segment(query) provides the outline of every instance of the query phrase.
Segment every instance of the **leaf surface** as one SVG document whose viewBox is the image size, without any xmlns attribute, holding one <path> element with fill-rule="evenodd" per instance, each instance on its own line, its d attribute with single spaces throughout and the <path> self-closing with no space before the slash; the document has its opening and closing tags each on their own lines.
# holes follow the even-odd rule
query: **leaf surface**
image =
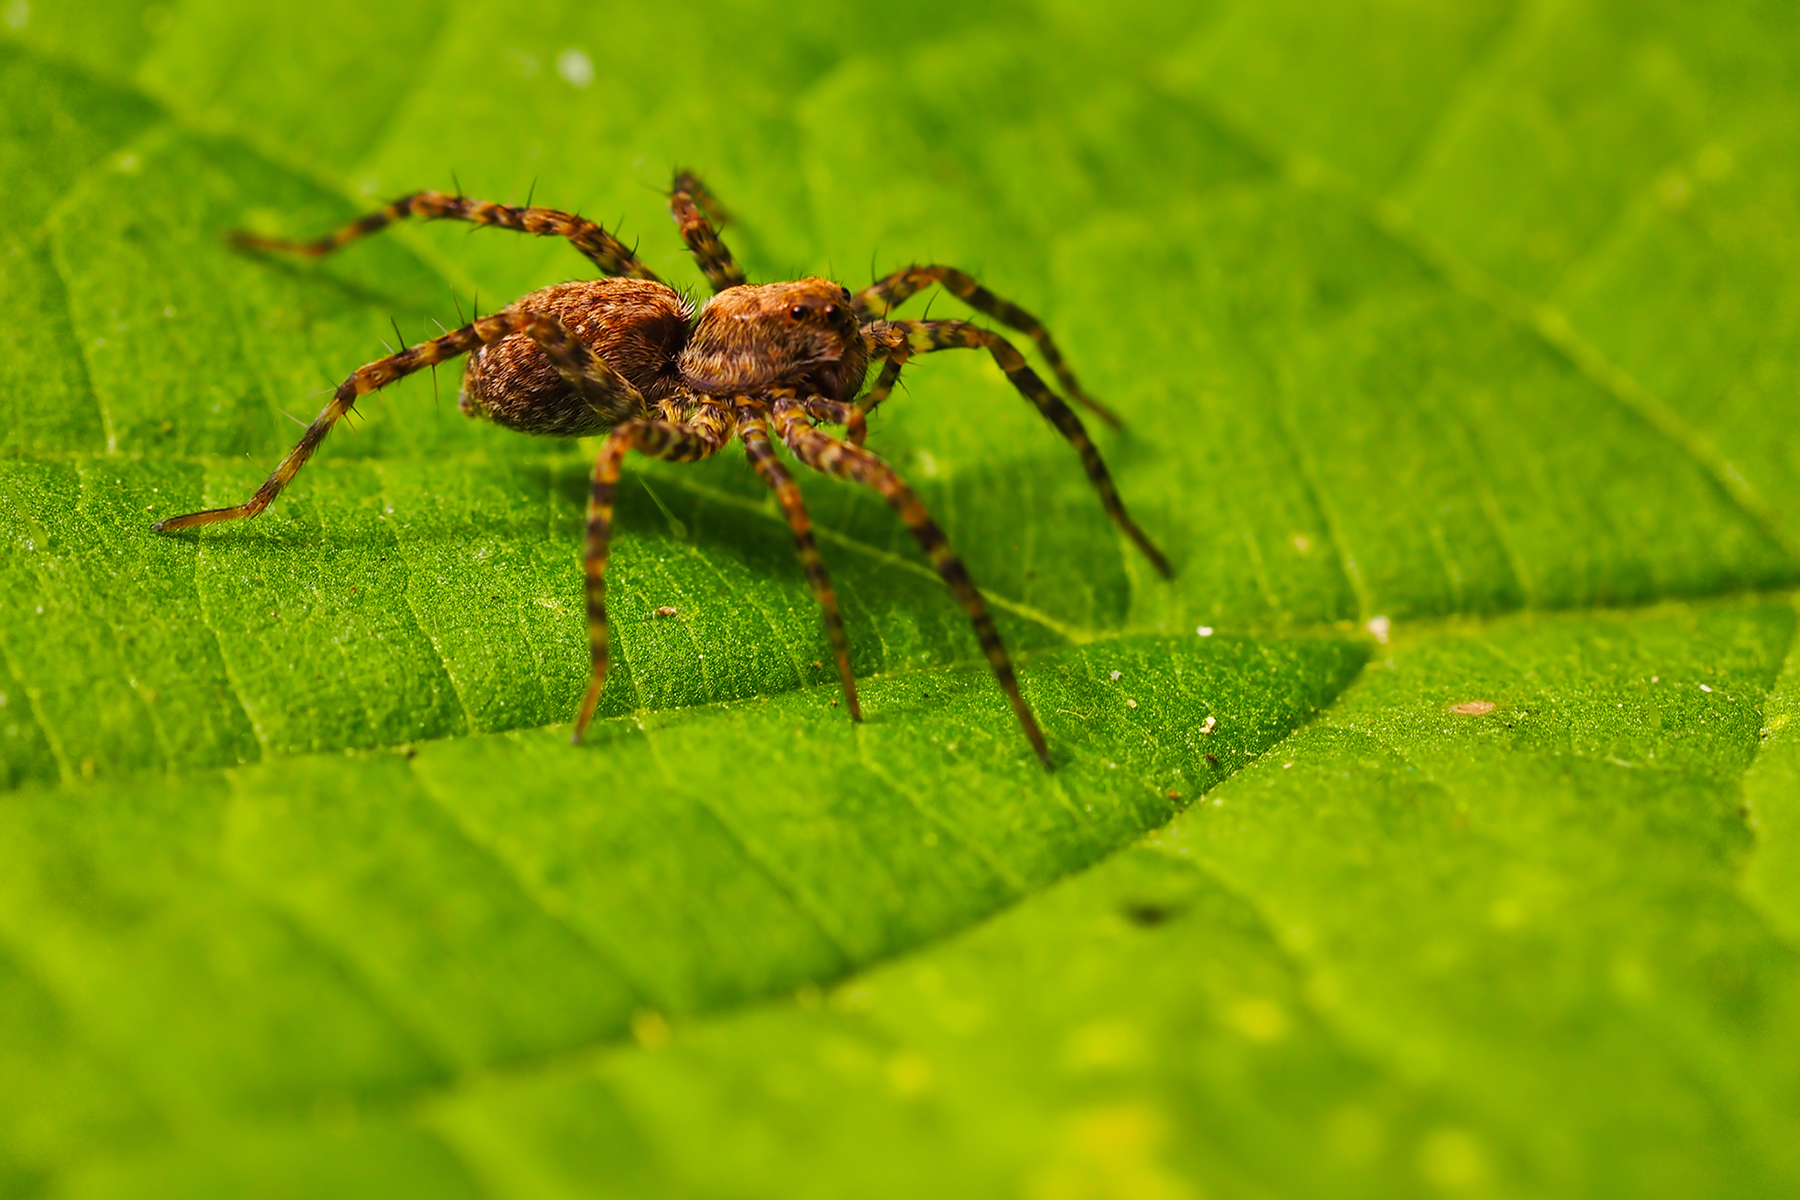
<svg viewBox="0 0 1800 1200">
<path fill-rule="evenodd" d="M 0 1076 L 0 1194 L 499 1195 L 868 1195 L 1769 1194 L 1799 1183 L 1795 934 L 1800 927 L 1794 581 L 1800 576 L 1795 28 L 1780 6 L 1295 4 L 846 11 L 813 32 L 765 11 L 537 10 L 321 2 L 302 12 L 119 4 L 98 16 L 14 3 L 0 45 L 0 293 L 8 298 L 0 485 Z M 699 168 L 736 215 L 725 234 L 756 280 L 952 262 L 1045 319 L 1084 380 L 1131 424 L 1096 436 L 1134 513 L 1179 568 L 1165 584 L 1113 533 L 1071 453 L 984 359 L 933 355 L 876 418 L 871 443 L 915 484 L 987 594 L 1060 765 L 1046 777 L 1017 733 L 962 616 L 878 496 L 802 481 L 844 604 L 869 721 L 850 724 L 785 523 L 735 449 L 696 467 L 635 464 L 623 485 L 609 585 L 616 663 L 589 746 L 564 741 L 587 672 L 578 553 L 590 447 L 533 441 L 461 419 L 450 372 L 383 390 L 258 521 L 158 538 L 152 520 L 248 495 L 339 378 L 390 345 L 584 270 L 566 244 L 440 227 L 401 227 L 315 264 L 232 252 L 222 229 L 312 235 L 419 186 L 584 210 L 621 229 L 665 278 L 696 280 L 656 196 L 674 162 Z"/>
</svg>

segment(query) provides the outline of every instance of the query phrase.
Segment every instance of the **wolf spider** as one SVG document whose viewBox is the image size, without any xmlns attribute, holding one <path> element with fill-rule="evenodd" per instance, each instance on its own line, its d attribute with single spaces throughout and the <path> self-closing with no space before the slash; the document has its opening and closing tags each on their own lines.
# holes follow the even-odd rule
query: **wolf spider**
<svg viewBox="0 0 1800 1200">
<path fill-rule="evenodd" d="M 1012 383 L 1075 449 L 1109 516 L 1166 577 L 1171 566 L 1126 513 L 1107 469 L 1080 421 L 1005 339 L 963 320 L 886 320 L 891 309 L 933 283 L 1033 340 L 1068 395 L 1113 425 L 1118 421 L 1080 388 L 1042 324 L 954 267 L 915 264 L 855 292 L 821 277 L 752 286 L 715 231 L 723 212 L 695 176 L 681 171 L 674 179 L 668 207 L 715 295 L 698 307 L 659 279 L 624 245 L 595 222 L 551 208 L 509 206 L 433 191 L 416 192 L 313 242 L 292 242 L 243 233 L 230 235 L 239 246 L 319 257 L 408 216 L 462 221 L 569 240 L 606 277 L 551 285 L 452 331 L 356 369 L 262 486 L 243 504 L 171 517 L 153 525 L 161 533 L 258 514 L 272 502 L 360 397 L 428 366 L 469 354 L 459 405 L 464 413 L 527 433 L 566 437 L 608 432 L 593 466 L 584 559 L 592 673 L 571 738 L 579 742 L 597 704 L 609 662 L 604 586 L 616 486 L 625 456 L 632 450 L 675 462 L 706 459 L 736 437 L 775 496 L 791 528 L 806 575 L 819 602 L 850 716 L 862 719 L 841 614 L 797 487 L 773 449 L 771 431 L 807 467 L 872 487 L 895 509 L 968 616 L 1022 730 L 1045 767 L 1051 766 L 1045 739 L 1019 688 L 1010 660 L 966 569 L 919 501 L 890 466 L 864 447 L 867 415 L 887 398 L 912 355 L 962 348 L 987 350 Z M 874 386 L 857 398 L 870 365 L 883 363 Z M 820 422 L 845 427 L 843 439 L 820 431 Z"/>
</svg>

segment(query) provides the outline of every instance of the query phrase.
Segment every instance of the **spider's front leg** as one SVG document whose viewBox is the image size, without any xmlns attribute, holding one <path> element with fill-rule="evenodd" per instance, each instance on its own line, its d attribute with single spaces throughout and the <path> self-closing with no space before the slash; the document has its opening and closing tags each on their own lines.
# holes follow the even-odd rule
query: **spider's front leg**
<svg viewBox="0 0 1800 1200">
<path fill-rule="evenodd" d="M 885 318 L 896 307 L 925 288 L 938 283 L 977 310 L 1032 338 L 1069 398 L 1086 407 L 1115 429 L 1123 427 L 1120 418 L 1082 389 L 1046 328 L 1035 316 L 1011 302 L 994 294 L 965 272 L 947 265 L 913 265 L 884 277 L 857 294 L 854 307 L 861 318 Z"/>
<path fill-rule="evenodd" d="M 876 381 L 856 402 L 856 406 L 864 418 L 864 436 L 866 436 L 866 416 L 888 398 L 897 383 L 910 351 L 904 347 L 893 347 L 886 352 L 890 355 L 885 360 Z M 885 321 L 864 326 L 865 336 L 874 328 L 886 325 Z M 856 436 L 852 430 L 851 440 L 860 446 L 863 442 L 863 436 Z"/>
<path fill-rule="evenodd" d="M 897 512 L 970 619 L 984 653 L 1024 733 L 1046 770 L 1053 767 L 1045 738 L 1021 692 L 1010 659 L 986 609 L 985 603 L 961 560 L 925 508 L 890 466 L 866 449 L 828 436 L 814 428 L 801 405 L 776 401 L 774 417 L 783 440 L 800 460 L 814 469 L 868 486 L 879 492 Z"/>
<path fill-rule="evenodd" d="M 855 404 L 829 400 L 815 396 L 800 398 L 778 392 L 774 397 L 785 406 L 802 412 L 813 421 L 845 426 L 845 439 L 856 446 L 864 445 L 867 434 L 866 411 Z"/>
<path fill-rule="evenodd" d="M 590 642 L 591 680 L 575 720 L 571 740 L 580 742 L 597 704 L 609 665 L 609 628 L 605 605 L 605 569 L 608 561 L 615 492 L 625 456 L 633 451 L 672 461 L 694 461 L 711 456 L 725 443 L 732 427 L 729 409 L 720 404 L 703 404 L 684 422 L 638 419 L 622 423 L 609 434 L 597 456 L 592 473 L 584 559 L 588 627 Z"/>
<path fill-rule="evenodd" d="M 635 388 L 583 345 L 555 315 L 527 309 L 509 309 L 477 320 L 451 332 L 356 369 L 342 384 L 286 457 L 250 499 L 238 505 L 170 517 L 153 525 L 154 531 L 165 532 L 257 515 L 268 507 L 307 462 L 339 419 L 349 412 L 359 398 L 415 372 L 459 356 L 515 333 L 525 333 L 543 348 L 560 375 L 602 412 L 620 404 L 641 411 L 645 401 Z"/>
<path fill-rule="evenodd" d="M 738 411 L 737 434 L 744 444 L 753 467 L 774 492 L 792 531 L 801 562 L 820 606 L 835 658 L 841 685 L 852 720 L 861 722 L 862 716 L 850 662 L 848 644 L 838 603 L 825 565 L 812 536 L 810 519 L 797 486 L 776 455 L 769 438 L 767 420 L 758 409 L 746 406 Z"/>
<path fill-rule="evenodd" d="M 986 349 L 1013 384 L 1077 451 L 1085 471 L 1101 499 L 1106 512 L 1164 578 L 1174 573 L 1168 560 L 1127 513 L 1105 462 L 1075 412 L 1055 393 L 1048 388 L 1015 347 L 1001 337 L 968 322 L 951 320 L 875 321 L 863 325 L 864 337 L 874 353 L 888 360 L 870 395 L 879 402 L 898 375 L 898 365 L 914 355 L 950 349 Z M 864 411 L 874 406 L 865 400 Z"/>
</svg>

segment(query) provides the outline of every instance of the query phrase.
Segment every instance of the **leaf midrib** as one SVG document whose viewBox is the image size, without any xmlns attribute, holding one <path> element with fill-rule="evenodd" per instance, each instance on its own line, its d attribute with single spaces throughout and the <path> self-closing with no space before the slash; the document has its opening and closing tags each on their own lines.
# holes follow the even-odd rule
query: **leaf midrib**
<svg viewBox="0 0 1800 1200">
<path fill-rule="evenodd" d="M 372 1115 L 383 1115 L 429 1134 L 458 1159 L 457 1148 L 433 1121 L 434 1109 L 454 1103 L 457 1097 L 486 1087 L 507 1085 L 583 1065 L 595 1066 L 610 1055 L 636 1052 L 641 1047 L 630 1030 L 543 1052 L 529 1053 L 464 1070 L 436 1056 L 446 1078 L 441 1082 L 388 1088 L 358 1096 L 360 1109 Z M 1298 955 L 1272 932 L 1276 925 L 1259 900 L 1208 865 L 1157 841 L 1164 824 L 1092 862 L 1063 873 L 1035 891 L 1020 891 L 945 937 L 959 937 L 1003 915 L 1018 903 L 1095 868 L 1117 854 L 1145 846 L 1199 872 L 1244 903 L 1256 916 L 1273 952 L 1298 981 L 1314 975 L 1317 965 Z M 1294 997 L 1345 1056 L 1376 1065 L 1386 1075 L 1404 1075 L 1406 1067 L 1368 1043 L 1342 1021 L 1341 1014 L 1313 1002 L 1304 986 L 1295 988 Z M 690 1026 L 710 1024 L 756 1008 L 787 1003 L 781 991 L 727 1001 L 681 1015 L 681 1024 Z M 1301 722 L 1262 753 L 1264 759 L 1318 723 L 1357 686 L 1367 668 L 1367 661 L 1316 714 Z M 830 986 L 939 943 L 923 943 L 859 962 L 848 955 L 846 971 L 838 978 L 815 981 Z M 412 1037 L 429 1044 L 429 1035 L 416 1029 L 359 981 L 358 989 Z M 1484 625 L 1497 618 L 1453 619 L 1409 624 L 1415 633 L 1424 634 L 1453 623 L 1463 627 Z M 290 1119 L 275 1111 L 258 1111 L 239 1127 L 277 1128 Z M 1756 765 L 1767 739 L 1763 739 L 1735 775 L 1739 781 Z M 1800 606 L 1800 589 L 1757 594 Z M 158 1107 L 152 1110 L 173 1129 L 180 1129 L 183 1123 Z M 1800 648 L 1800 626 L 1798 622 L 1786 656 L 1791 659 Z M 1404 763 L 1406 756 L 1385 739 L 1376 739 L 1386 750 Z M 1251 764 L 1245 763 L 1215 786 L 1224 787 Z M 751 704 L 753 700 L 721 702 L 721 706 Z M 1765 698 L 1776 679 L 1763 680 Z M 1634 609 L 1667 606 L 1661 605 L 1629 606 Z M 109 1065 L 118 1066 L 110 1056 L 104 1056 Z M 470 1178 L 480 1178 L 471 1167 Z M 544 908 L 533 896 L 534 907 Z M 560 922 L 549 909 L 545 914 Z M 635 720 L 621 716 L 613 721 Z"/>
</svg>

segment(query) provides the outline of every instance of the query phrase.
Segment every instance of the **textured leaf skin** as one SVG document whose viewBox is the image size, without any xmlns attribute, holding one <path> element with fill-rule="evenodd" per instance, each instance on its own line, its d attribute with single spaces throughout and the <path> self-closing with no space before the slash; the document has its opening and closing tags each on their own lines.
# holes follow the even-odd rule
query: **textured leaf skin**
<svg viewBox="0 0 1800 1200">
<path fill-rule="evenodd" d="M 205 3 L 6 6 L 0 52 L 0 1032 L 0 1195 L 841 1196 L 1777 1195 L 1800 1190 L 1800 739 L 1794 587 L 1800 574 L 1800 29 L 1783 3 L 1331 4 L 856 6 L 815 27 L 752 5 L 708 11 L 341 3 L 269 11 Z M 804 481 L 845 606 L 870 721 L 850 726 L 786 529 L 741 457 L 628 475 L 612 574 L 618 657 L 589 746 L 564 740 L 586 673 L 577 556 L 588 447 L 529 440 L 461 420 L 449 376 L 382 392 L 256 523 L 160 539 L 151 520 L 248 494 L 336 380 L 390 342 L 583 270 L 567 246 L 443 228 L 402 228 L 315 265 L 231 252 L 226 227 L 310 234 L 421 185 L 577 208 L 621 226 L 667 278 L 696 280 L 655 195 L 675 163 L 700 168 L 739 217 L 726 234 L 755 279 L 951 261 L 1046 319 L 1084 380 L 1132 423 L 1100 441 L 1133 510 L 1179 565 L 1164 585 L 1112 533 L 1068 452 L 984 361 L 935 355 L 876 420 L 872 442 L 914 481 L 989 594 L 1060 764 L 1046 777 L 1015 732 L 960 615 L 878 500 Z"/>
</svg>

